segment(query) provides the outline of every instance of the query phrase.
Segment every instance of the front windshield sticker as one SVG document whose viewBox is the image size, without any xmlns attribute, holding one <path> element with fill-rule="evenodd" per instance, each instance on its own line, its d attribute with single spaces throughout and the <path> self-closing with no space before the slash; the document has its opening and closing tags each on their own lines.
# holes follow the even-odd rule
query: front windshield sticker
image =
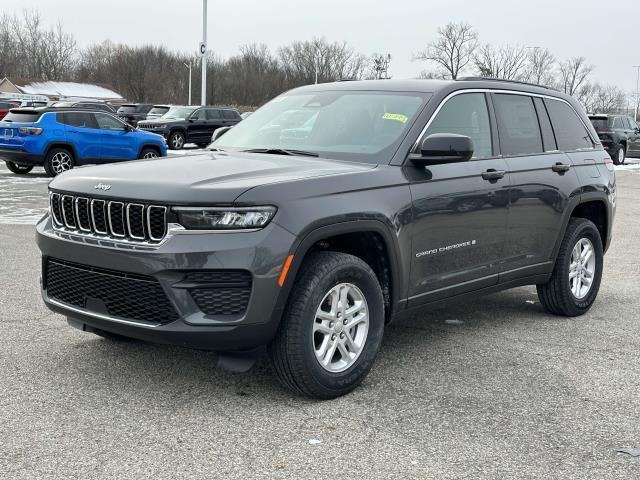
<svg viewBox="0 0 640 480">
<path fill-rule="evenodd" d="M 398 121 L 402 123 L 406 123 L 408 121 L 408 117 L 405 115 L 401 114 L 385 113 L 382 118 L 385 119 L 390 120 L 394 120 Z"/>
</svg>

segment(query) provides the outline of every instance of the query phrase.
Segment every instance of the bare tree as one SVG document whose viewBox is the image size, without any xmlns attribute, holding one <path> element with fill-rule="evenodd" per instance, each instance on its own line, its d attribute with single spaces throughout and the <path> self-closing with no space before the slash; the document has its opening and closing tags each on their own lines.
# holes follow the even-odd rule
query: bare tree
<svg viewBox="0 0 640 480">
<path fill-rule="evenodd" d="M 475 65 L 480 75 L 485 77 L 498 78 L 508 80 L 519 80 L 524 78 L 526 74 L 527 62 L 527 52 L 524 47 L 507 45 L 496 48 L 488 44 L 480 48 L 474 58 Z"/>
<path fill-rule="evenodd" d="M 389 66 L 391 61 L 391 54 L 382 54 L 376 53 L 371 56 L 370 63 L 370 72 L 367 76 L 368 79 L 389 79 L 391 78 L 388 73 Z"/>
<path fill-rule="evenodd" d="M 452 79 L 457 79 L 460 73 L 471 62 L 478 43 L 478 36 L 472 26 L 466 23 L 454 23 L 452 22 L 443 27 L 439 28 L 437 39 L 430 43 L 427 48 L 417 53 L 413 59 L 418 60 L 432 62 L 436 64 L 445 71 L 448 77 Z"/>
<path fill-rule="evenodd" d="M 592 113 L 610 114 L 615 113 L 619 113 L 625 109 L 626 95 L 622 90 L 615 86 L 610 85 L 604 86 L 596 83 L 591 85 L 587 83 L 580 88 L 576 95 L 577 99 L 582 103 L 586 111 Z"/>
<path fill-rule="evenodd" d="M 576 94 L 592 72 L 594 68 L 593 66 L 586 63 L 585 57 L 574 57 L 559 63 L 560 81 L 559 89 L 570 95 Z"/>
<path fill-rule="evenodd" d="M 535 48 L 530 48 L 527 56 L 528 63 L 524 79 L 529 82 L 541 85 L 550 86 L 554 83 L 554 71 L 555 58 L 551 51 L 545 48 L 533 47 Z"/>
</svg>

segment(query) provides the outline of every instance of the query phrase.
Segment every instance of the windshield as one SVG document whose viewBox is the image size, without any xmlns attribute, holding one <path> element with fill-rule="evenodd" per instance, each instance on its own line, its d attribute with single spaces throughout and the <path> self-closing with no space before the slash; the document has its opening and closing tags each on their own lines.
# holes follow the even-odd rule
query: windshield
<svg viewBox="0 0 640 480">
<path fill-rule="evenodd" d="M 185 119 L 189 117 L 192 112 L 197 108 L 194 107 L 171 107 L 163 116 L 162 118 L 175 119 Z"/>
<path fill-rule="evenodd" d="M 149 112 L 149 114 L 155 114 L 162 115 L 166 113 L 169 109 L 169 107 L 153 107 Z"/>
<path fill-rule="evenodd" d="M 211 148 L 236 150 L 263 149 L 299 150 L 315 153 L 322 157 L 373 163 L 387 163 L 430 94 L 394 92 L 325 91 L 312 93 L 286 94 L 276 98 L 234 127 L 213 143 Z"/>
<path fill-rule="evenodd" d="M 613 118 L 611 117 L 590 117 L 591 122 L 594 128 L 596 129 L 609 128 L 611 127 L 613 122 Z"/>
</svg>

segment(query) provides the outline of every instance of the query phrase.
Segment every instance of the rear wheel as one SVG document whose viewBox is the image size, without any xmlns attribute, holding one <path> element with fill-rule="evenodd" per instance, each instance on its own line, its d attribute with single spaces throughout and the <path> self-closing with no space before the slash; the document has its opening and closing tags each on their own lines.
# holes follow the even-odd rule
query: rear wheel
<svg viewBox="0 0 640 480">
<path fill-rule="evenodd" d="M 73 168 L 74 164 L 74 159 L 71 153 L 67 149 L 61 148 L 53 148 L 48 153 L 45 159 L 44 168 L 48 176 L 53 177 Z"/>
<path fill-rule="evenodd" d="M 5 163 L 7 167 L 12 173 L 17 174 L 27 174 L 33 169 L 33 165 L 22 165 L 9 161 L 5 161 Z"/>
<path fill-rule="evenodd" d="M 158 153 L 155 149 L 151 148 L 144 148 L 141 152 L 138 158 L 141 159 L 152 159 L 160 157 Z"/>
<path fill-rule="evenodd" d="M 315 398 L 328 399 L 344 395 L 357 387 L 366 376 L 373 364 L 381 344 L 384 328 L 384 308 L 382 291 L 376 275 L 368 265 L 358 257 L 338 252 L 314 252 L 306 259 L 296 279 L 276 337 L 269 348 L 275 374 L 283 385 L 294 392 Z"/>
<path fill-rule="evenodd" d="M 578 316 L 588 312 L 597 297 L 601 280 L 603 261 L 603 249 L 602 242 L 598 229 L 591 221 L 581 218 L 572 218 L 565 233 L 551 278 L 547 283 L 538 285 L 537 290 L 540 301 L 547 311 L 553 314 L 567 316 Z"/>
<path fill-rule="evenodd" d="M 179 150 L 183 148 L 185 143 L 185 134 L 180 131 L 176 131 L 170 134 L 169 141 L 169 145 L 171 149 L 175 150 Z"/>
</svg>

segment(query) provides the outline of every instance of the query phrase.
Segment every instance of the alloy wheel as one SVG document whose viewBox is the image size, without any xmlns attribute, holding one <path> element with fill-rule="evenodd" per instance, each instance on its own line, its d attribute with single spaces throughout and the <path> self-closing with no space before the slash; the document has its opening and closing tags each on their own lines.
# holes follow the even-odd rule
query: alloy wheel
<svg viewBox="0 0 640 480">
<path fill-rule="evenodd" d="M 158 157 L 157 153 L 153 151 L 150 151 L 144 154 L 143 159 L 149 159 L 158 158 Z"/>
<path fill-rule="evenodd" d="M 624 164 L 625 158 L 625 151 L 624 147 L 620 146 L 620 147 L 618 150 L 617 156 L 618 164 L 620 164 L 620 165 Z"/>
<path fill-rule="evenodd" d="M 571 291 L 575 298 L 580 300 L 587 296 L 590 291 L 596 272 L 596 258 L 594 246 L 590 240 L 586 238 L 581 238 L 573 248 L 570 261 L 569 276 L 569 282 Z"/>
<path fill-rule="evenodd" d="M 338 373 L 346 370 L 354 364 L 363 350 L 366 342 L 369 326 L 369 312 L 366 300 L 361 290 L 355 285 L 348 283 L 340 283 L 327 292 L 317 310 L 313 325 L 313 345 L 316 358 L 322 368 L 331 373 Z"/>
<path fill-rule="evenodd" d="M 53 170 L 56 175 L 68 170 L 72 169 L 72 161 L 71 157 L 68 153 L 64 152 L 58 152 L 52 157 L 51 164 Z"/>
<path fill-rule="evenodd" d="M 182 135 L 181 134 L 177 134 L 173 136 L 172 141 L 172 147 L 175 149 L 181 149 L 184 144 L 184 139 Z"/>
</svg>

